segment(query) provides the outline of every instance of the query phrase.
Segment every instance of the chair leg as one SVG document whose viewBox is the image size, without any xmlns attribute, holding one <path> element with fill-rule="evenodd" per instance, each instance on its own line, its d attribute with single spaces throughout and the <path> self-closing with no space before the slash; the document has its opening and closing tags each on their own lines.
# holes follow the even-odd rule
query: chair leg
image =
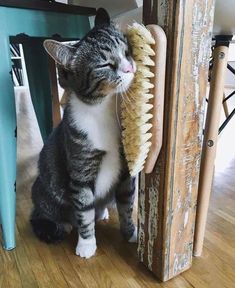
<svg viewBox="0 0 235 288">
<path fill-rule="evenodd" d="M 43 140 L 44 142 L 51 132 L 53 127 L 52 126 L 52 103 L 50 83 L 49 79 L 48 62 L 48 58 L 43 46 L 41 39 L 30 39 L 30 41 L 25 41 L 23 44 L 24 54 L 30 90 L 31 97 L 34 108 Z M 37 57 L 34 56 L 37 55 Z"/>
<path fill-rule="evenodd" d="M 16 139 L 15 135 L 16 123 L 15 102 L 13 86 L 10 74 L 11 68 L 9 40 L 7 36 L 3 37 L 1 34 L 0 51 L 1 51 L 0 64 L 0 88 L 1 86 L 0 95 L 0 220 L 2 227 L 3 241 L 3 245 L 6 250 L 12 250 L 15 246 L 15 198 L 16 165 Z"/>
<path fill-rule="evenodd" d="M 220 114 L 222 107 L 223 94 L 224 86 L 225 75 L 227 63 L 228 47 L 224 46 L 219 46 L 215 48 L 213 54 L 214 58 L 214 62 L 212 74 L 210 91 L 206 121 L 201 161 L 198 196 L 197 207 L 196 224 L 195 229 L 194 252 L 193 250 L 194 256 L 200 256 L 202 252 L 205 231 L 207 215 L 209 204 L 210 195 L 214 171 L 214 163 L 216 155 L 216 150 L 219 126 L 220 118 Z"/>
</svg>

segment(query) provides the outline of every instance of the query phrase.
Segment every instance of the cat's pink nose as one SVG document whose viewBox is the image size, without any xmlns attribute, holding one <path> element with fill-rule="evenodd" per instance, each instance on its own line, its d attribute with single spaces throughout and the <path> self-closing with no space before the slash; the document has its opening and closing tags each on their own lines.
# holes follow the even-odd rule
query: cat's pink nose
<svg viewBox="0 0 235 288">
<path fill-rule="evenodd" d="M 125 65 L 122 70 L 124 73 L 134 73 L 135 71 L 134 72 L 134 67 L 129 63 Z"/>
</svg>

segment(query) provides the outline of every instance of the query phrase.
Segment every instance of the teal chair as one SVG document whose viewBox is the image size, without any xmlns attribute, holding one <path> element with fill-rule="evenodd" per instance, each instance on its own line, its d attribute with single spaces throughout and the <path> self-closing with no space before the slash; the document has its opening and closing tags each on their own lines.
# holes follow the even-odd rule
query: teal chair
<svg viewBox="0 0 235 288">
<path fill-rule="evenodd" d="M 10 38 L 23 33 L 29 36 L 34 37 L 49 38 L 58 33 L 62 38 L 71 39 L 77 39 L 83 36 L 90 28 L 88 16 L 95 15 L 95 9 L 90 8 L 66 5 L 58 3 L 53 3 L 37 0 L 0 0 L 0 221 L 2 229 L 3 241 L 3 245 L 6 250 L 11 250 L 16 246 L 15 239 L 15 209 L 16 193 L 15 189 L 16 177 L 16 121 L 15 102 L 13 85 L 10 73 L 11 69 L 10 46 Z M 41 132 L 44 140 L 52 129 L 51 97 L 46 56 L 42 49 L 42 44 L 40 50 L 38 45 L 31 46 L 24 44 L 31 95 Z"/>
</svg>

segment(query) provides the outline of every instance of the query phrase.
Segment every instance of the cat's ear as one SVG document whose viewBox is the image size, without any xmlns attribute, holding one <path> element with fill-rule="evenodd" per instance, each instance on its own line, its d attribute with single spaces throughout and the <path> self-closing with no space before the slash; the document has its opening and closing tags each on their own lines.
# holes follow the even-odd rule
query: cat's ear
<svg viewBox="0 0 235 288">
<path fill-rule="evenodd" d="M 96 26 L 106 25 L 110 25 L 110 17 L 108 13 L 105 9 L 101 8 L 99 8 L 96 13 L 95 22 L 95 26 L 98 27 Z"/>
<path fill-rule="evenodd" d="M 74 47 L 70 46 L 54 40 L 45 40 L 43 44 L 44 47 L 48 54 L 54 59 L 57 64 L 61 65 L 65 68 L 68 68 L 70 61 L 74 55 L 75 49 Z"/>
</svg>

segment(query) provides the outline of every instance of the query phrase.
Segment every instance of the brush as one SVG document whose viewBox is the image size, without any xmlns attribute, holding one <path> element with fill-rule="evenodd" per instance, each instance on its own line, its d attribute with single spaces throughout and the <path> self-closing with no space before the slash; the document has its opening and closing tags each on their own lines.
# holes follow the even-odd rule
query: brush
<svg viewBox="0 0 235 288">
<path fill-rule="evenodd" d="M 162 28 L 156 25 L 150 25 L 146 26 L 135 23 L 127 28 L 127 36 L 137 68 L 133 82 L 121 104 L 121 112 L 122 140 L 130 174 L 134 176 L 144 169 L 144 173 L 151 173 L 154 167 L 162 145 L 163 123 L 164 90 L 165 76 L 166 50 L 166 37 Z"/>
</svg>

